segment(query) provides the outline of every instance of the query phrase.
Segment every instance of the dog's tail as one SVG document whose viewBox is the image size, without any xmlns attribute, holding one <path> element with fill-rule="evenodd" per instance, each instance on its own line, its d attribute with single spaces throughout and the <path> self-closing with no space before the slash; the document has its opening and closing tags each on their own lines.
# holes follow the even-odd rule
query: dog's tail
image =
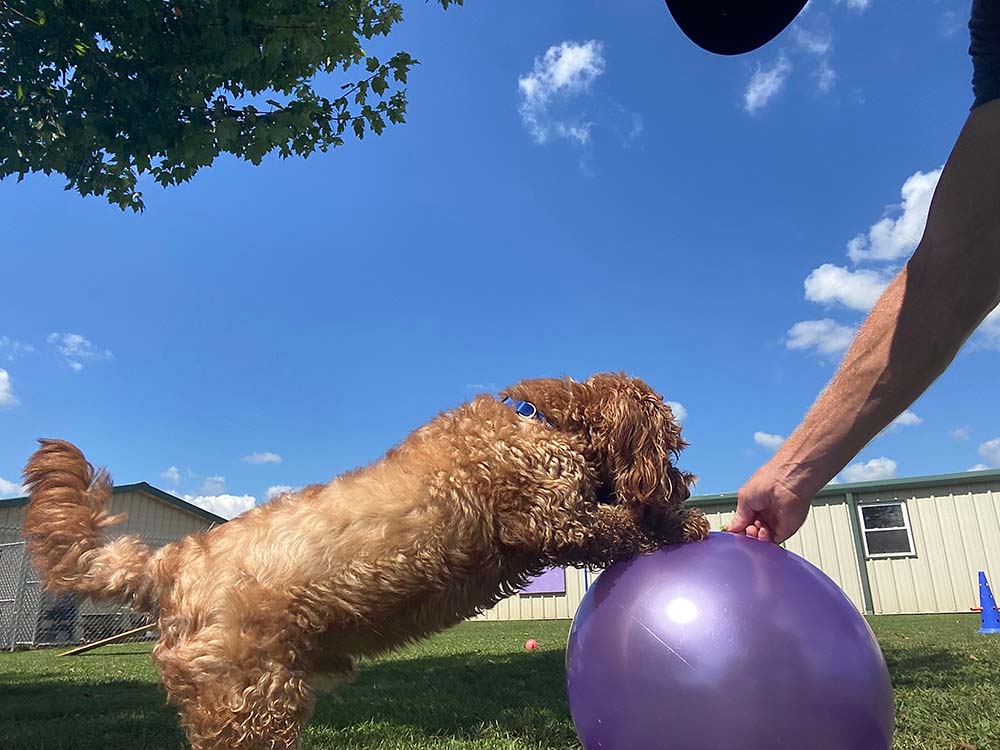
<svg viewBox="0 0 1000 750">
<path fill-rule="evenodd" d="M 97 599 L 114 599 L 125 601 L 145 611 L 152 606 L 152 582 L 149 570 L 152 551 L 135 536 L 126 536 L 107 543 L 103 540 L 103 529 L 123 521 L 124 515 L 113 516 L 108 513 L 113 481 L 104 469 L 96 471 L 76 446 L 61 440 L 40 440 L 41 447 L 30 458 L 24 470 L 29 502 L 24 530 L 28 552 L 47 589 L 56 592 L 76 592 Z"/>
</svg>

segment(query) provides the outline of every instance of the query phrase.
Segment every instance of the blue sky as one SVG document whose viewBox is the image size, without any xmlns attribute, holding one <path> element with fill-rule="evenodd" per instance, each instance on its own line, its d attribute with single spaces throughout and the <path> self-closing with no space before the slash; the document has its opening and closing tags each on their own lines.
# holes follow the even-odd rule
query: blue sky
<svg viewBox="0 0 1000 750">
<path fill-rule="evenodd" d="M 18 495 L 20 470 L 39 436 L 70 438 L 122 483 L 144 480 L 228 515 L 266 498 L 270 488 L 320 481 L 376 458 L 425 420 L 477 393 L 526 377 L 624 370 L 647 380 L 686 412 L 683 467 L 700 475 L 699 493 L 735 491 L 792 429 L 831 375 L 854 329 L 888 278 L 914 249 L 936 178 L 971 105 L 966 2 L 814 1 L 786 34 L 756 53 L 738 58 L 713 57 L 686 42 L 660 2 L 469 1 L 446 12 L 431 3 L 405 2 L 406 20 L 374 53 L 406 49 L 423 62 L 410 77 L 408 123 L 305 161 L 269 159 L 259 168 L 226 158 L 177 189 L 146 188 L 147 212 L 136 216 L 65 191 L 56 177 L 0 182 L 0 279 L 0 496 Z M 1000 318 L 998 313 L 971 340 L 950 369 L 899 424 L 872 442 L 841 480 L 920 475 L 1000 465 Z"/>
</svg>

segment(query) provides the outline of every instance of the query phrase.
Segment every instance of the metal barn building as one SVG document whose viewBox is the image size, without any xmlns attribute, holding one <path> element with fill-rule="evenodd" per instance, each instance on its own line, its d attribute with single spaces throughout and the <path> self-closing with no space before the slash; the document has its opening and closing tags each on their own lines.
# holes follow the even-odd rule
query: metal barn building
<svg viewBox="0 0 1000 750">
<path fill-rule="evenodd" d="M 843 589 L 860 611 L 869 614 L 938 613 L 968 612 L 978 604 L 977 571 L 985 571 L 992 580 L 1000 581 L 1000 470 L 993 470 L 863 483 L 829 485 L 818 494 L 804 526 L 785 546 L 819 567 Z M 488 620 L 550 619 L 571 618 L 595 574 L 588 571 L 554 569 L 544 574 L 519 594 L 504 601 L 478 618 Z M 703 509 L 717 531 L 731 518 L 736 506 L 736 494 L 696 496 L 689 503 Z"/>
<path fill-rule="evenodd" d="M 878 614 L 967 612 L 978 604 L 977 572 L 981 570 L 1000 582 L 1000 470 L 993 470 L 865 483 L 830 485 L 818 494 L 805 525 L 785 546 L 819 567 L 838 584 L 863 613 Z M 0 500 L 0 650 L 40 644 L 87 642 L 142 624 L 134 613 L 112 607 L 55 599 L 42 591 L 24 552 L 22 530 L 27 498 Z M 116 534 L 137 534 L 155 547 L 226 521 L 146 483 L 115 486 L 111 511 L 127 514 L 127 521 L 112 530 Z M 489 620 L 570 619 L 597 572 L 573 569 L 553 569 L 540 576 L 520 593 L 505 600 L 476 619 Z M 695 496 L 689 503 L 704 510 L 717 531 L 734 514 L 736 494 Z"/>
<path fill-rule="evenodd" d="M 28 498 L 0 499 L 0 650 L 47 644 L 88 642 L 142 625 L 141 616 L 117 607 L 76 600 L 73 596 L 55 597 L 43 591 L 26 555 L 22 531 Z M 114 535 L 136 534 L 152 546 L 157 547 L 226 521 L 220 517 L 143 482 L 114 487 L 111 504 L 111 512 L 128 514 L 125 522 L 108 530 Z"/>
</svg>

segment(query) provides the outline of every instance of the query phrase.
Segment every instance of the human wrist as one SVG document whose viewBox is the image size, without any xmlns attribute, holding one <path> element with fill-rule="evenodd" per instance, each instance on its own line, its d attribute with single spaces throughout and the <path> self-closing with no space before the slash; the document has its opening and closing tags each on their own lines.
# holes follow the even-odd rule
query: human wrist
<svg viewBox="0 0 1000 750">
<path fill-rule="evenodd" d="M 829 453 L 806 452 L 793 445 L 786 450 L 775 455 L 770 464 L 770 472 L 772 480 L 786 491 L 793 502 L 808 504 L 817 493 L 833 479 L 842 467 Z"/>
</svg>

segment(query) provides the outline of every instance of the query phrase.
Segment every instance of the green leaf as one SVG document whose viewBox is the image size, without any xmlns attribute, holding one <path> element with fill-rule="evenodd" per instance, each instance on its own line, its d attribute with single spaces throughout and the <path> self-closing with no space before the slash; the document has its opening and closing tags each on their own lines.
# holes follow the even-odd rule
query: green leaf
<svg viewBox="0 0 1000 750">
<path fill-rule="evenodd" d="M 224 153 L 258 164 L 272 152 L 282 157 L 301 156 L 342 146 L 349 133 L 362 140 L 367 130 L 380 135 L 388 125 L 405 123 L 406 97 L 401 87 L 418 61 L 406 52 L 397 52 L 385 62 L 365 51 L 374 37 L 391 34 L 404 15 L 400 0 L 352 0 L 348 2 L 301 3 L 296 0 L 248 0 L 214 3 L 188 1 L 111 3 L 104 0 L 17 3 L 7 0 L 6 5 L 33 8 L 34 23 L 0 24 L 0 92 L 8 92 L 9 106 L 3 110 L 3 136 L 0 140 L 0 178 L 36 173 L 64 176 L 67 188 L 83 195 L 95 195 L 130 211 L 144 210 L 138 177 L 148 172 L 157 183 L 170 187 L 190 180 Z M 346 71 L 340 97 L 327 100 L 315 89 L 319 71 Z M 445 8 L 459 0 L 435 0 Z M 270 102 L 261 112 L 250 103 Z"/>
<path fill-rule="evenodd" d="M 358 82 L 357 87 L 357 92 L 354 99 L 356 104 L 361 105 L 365 103 L 369 84 L 367 81 L 363 80 Z"/>
</svg>

